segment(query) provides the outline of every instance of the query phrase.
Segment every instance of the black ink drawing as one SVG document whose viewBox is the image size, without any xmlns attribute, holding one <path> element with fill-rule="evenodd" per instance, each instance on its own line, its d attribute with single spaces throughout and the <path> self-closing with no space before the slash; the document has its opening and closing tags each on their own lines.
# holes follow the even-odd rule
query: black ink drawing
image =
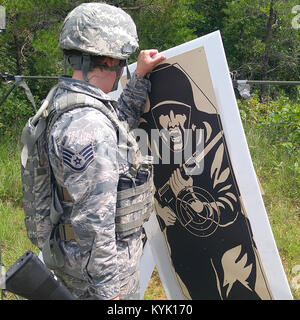
<svg viewBox="0 0 300 320">
<path fill-rule="evenodd" d="M 149 138 L 149 150 L 158 160 L 154 167 L 155 207 L 160 226 L 166 240 L 172 265 L 184 296 L 188 299 L 272 299 L 251 232 L 251 228 L 246 214 L 232 168 L 217 108 L 178 63 L 171 64 L 165 63 L 156 68 L 150 76 L 152 87 L 149 96 L 149 107 L 144 114 L 139 127 L 147 131 Z M 192 84 L 197 87 L 199 91 L 211 106 L 211 111 L 203 110 L 194 99 Z M 159 130 L 159 140 L 151 138 L 151 129 Z M 184 156 L 184 151 L 190 147 L 189 157 Z M 168 163 L 164 157 L 169 152 Z"/>
</svg>

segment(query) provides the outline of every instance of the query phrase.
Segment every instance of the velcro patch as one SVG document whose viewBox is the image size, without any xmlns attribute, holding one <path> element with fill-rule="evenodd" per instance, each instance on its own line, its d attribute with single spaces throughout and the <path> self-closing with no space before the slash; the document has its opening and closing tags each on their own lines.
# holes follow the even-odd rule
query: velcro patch
<svg viewBox="0 0 300 320">
<path fill-rule="evenodd" d="M 62 150 L 63 159 L 63 163 L 70 168 L 75 171 L 78 172 L 84 171 L 90 164 L 94 159 L 94 152 L 92 143 L 90 143 L 81 150 L 78 152 L 76 152 L 70 149 L 63 147 Z"/>
</svg>

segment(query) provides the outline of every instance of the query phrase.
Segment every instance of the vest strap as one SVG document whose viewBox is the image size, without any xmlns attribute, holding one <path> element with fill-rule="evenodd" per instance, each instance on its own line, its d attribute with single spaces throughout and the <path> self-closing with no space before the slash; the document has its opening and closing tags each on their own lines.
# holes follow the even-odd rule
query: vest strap
<svg viewBox="0 0 300 320">
<path fill-rule="evenodd" d="M 136 204 L 131 204 L 130 206 L 118 208 L 116 210 L 116 217 L 121 217 L 125 215 L 129 214 L 142 209 L 148 204 L 150 204 L 152 201 L 152 193 L 148 196 L 142 201 Z"/>
<path fill-rule="evenodd" d="M 152 189 L 152 180 L 149 180 L 143 184 L 134 188 L 118 191 L 118 200 L 122 200 L 141 194 L 146 191 L 150 188 Z"/>
<path fill-rule="evenodd" d="M 121 232 L 125 232 L 142 226 L 144 222 L 148 220 L 150 216 L 152 209 L 153 208 L 149 208 L 141 217 L 140 219 L 128 223 L 120 224 L 116 224 L 116 232 L 120 233 Z"/>
</svg>

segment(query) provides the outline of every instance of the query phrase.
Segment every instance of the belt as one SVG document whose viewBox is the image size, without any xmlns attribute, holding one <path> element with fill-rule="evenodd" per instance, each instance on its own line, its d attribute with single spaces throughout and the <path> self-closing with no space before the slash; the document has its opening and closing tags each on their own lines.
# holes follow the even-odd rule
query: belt
<svg viewBox="0 0 300 320">
<path fill-rule="evenodd" d="M 75 236 L 75 234 L 73 228 L 71 224 L 59 224 L 58 227 L 59 234 L 60 238 L 60 240 L 68 242 L 75 241 L 76 241 Z"/>
</svg>

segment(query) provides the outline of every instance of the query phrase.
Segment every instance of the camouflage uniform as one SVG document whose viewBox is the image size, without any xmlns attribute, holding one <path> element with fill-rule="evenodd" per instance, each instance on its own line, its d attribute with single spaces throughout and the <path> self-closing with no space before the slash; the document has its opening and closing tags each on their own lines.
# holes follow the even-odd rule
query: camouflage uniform
<svg viewBox="0 0 300 320">
<path fill-rule="evenodd" d="M 142 230 L 141 226 L 145 212 L 150 210 L 151 205 L 148 200 L 152 192 L 151 187 L 141 192 L 146 184 L 137 187 L 143 175 L 149 180 L 150 172 L 141 170 L 142 166 L 138 154 L 137 142 L 126 132 L 136 126 L 143 111 L 150 82 L 134 74 L 121 97 L 118 105 L 99 89 L 89 84 L 87 74 L 96 66 L 116 72 L 116 79 L 112 90 L 116 89 L 122 69 L 130 56 L 138 47 L 138 39 L 135 25 L 130 16 L 121 9 L 102 3 L 84 3 L 72 10 L 65 19 L 60 35 L 59 46 L 65 53 L 73 69 L 81 69 L 85 82 L 65 78 L 61 80 L 52 105 L 58 110 L 60 104 L 68 104 L 74 98 L 85 102 L 72 110 L 62 114 L 55 122 L 49 134 L 49 158 L 56 181 L 63 194 L 63 215 L 60 221 L 62 225 L 71 225 L 71 229 L 74 234 L 74 241 L 61 241 L 62 252 L 65 257 L 64 267 L 56 270 L 56 274 L 63 280 L 75 296 L 85 299 L 110 299 L 120 295 L 121 299 L 138 299 L 139 261 L 142 251 Z M 121 60 L 120 64 L 112 67 L 96 62 L 93 56 L 105 56 Z M 100 110 L 93 108 L 93 104 L 100 104 Z M 82 54 L 73 56 L 73 50 Z M 126 122 L 126 127 L 122 124 L 120 120 Z"/>
<path fill-rule="evenodd" d="M 60 243 L 65 260 L 64 268 L 55 271 L 56 275 L 62 280 L 76 297 L 83 299 L 110 299 L 120 295 L 121 299 L 139 299 L 139 262 L 142 252 L 142 227 L 136 228 L 132 234 L 124 236 L 116 231 L 116 208 L 128 206 L 131 198 L 123 201 L 117 199 L 117 190 L 121 188 L 120 183 L 120 176 L 127 174 L 134 165 L 127 160 L 124 154 L 120 154 L 116 129 L 106 115 L 95 109 L 88 106 L 83 106 L 64 113 L 57 119 L 52 127 L 49 137 L 49 157 L 51 165 L 57 184 L 67 192 L 68 196 L 62 203 L 64 209 L 64 213 L 61 219 L 61 224 L 71 224 L 75 237 L 74 241 L 61 241 Z M 130 130 L 137 125 L 139 118 L 143 111 L 150 82 L 134 73 L 132 78 L 120 98 L 118 109 L 115 102 L 106 103 L 106 107 L 121 120 L 126 120 Z M 92 98 L 110 100 L 101 90 L 85 82 L 66 78 L 62 78 L 63 88 L 57 90 L 52 105 L 54 106 L 65 97 L 68 90 L 85 93 Z M 71 160 L 71 155 L 80 154 L 86 150 L 90 152 L 90 156 L 80 159 Z M 138 146 L 131 146 L 129 158 L 134 157 Z M 141 197 L 149 196 L 150 190 Z"/>
<path fill-rule="evenodd" d="M 89 83 L 88 72 L 97 66 L 116 73 L 115 88 L 128 58 L 139 47 L 135 24 L 129 15 L 120 9 L 103 3 L 85 3 L 77 7 L 68 14 L 62 27 L 59 43 L 73 69 L 80 70 L 85 81 L 62 77 L 57 85 L 52 88 L 35 116 L 29 120 L 22 133 L 22 144 L 21 161 L 24 201 L 25 223 L 28 235 L 32 242 L 42 250 L 44 261 L 67 286 L 74 295 L 81 299 L 111 299 L 119 295 L 121 299 L 138 299 L 139 270 L 139 261 L 142 251 L 142 225 L 151 211 L 152 193 L 151 167 L 139 154 L 137 143 L 129 131 L 137 125 L 145 104 L 150 82 L 134 73 L 119 100 L 119 104 L 98 88 Z M 98 56 L 106 56 L 120 60 L 119 65 L 110 67 L 98 61 Z"/>
</svg>

